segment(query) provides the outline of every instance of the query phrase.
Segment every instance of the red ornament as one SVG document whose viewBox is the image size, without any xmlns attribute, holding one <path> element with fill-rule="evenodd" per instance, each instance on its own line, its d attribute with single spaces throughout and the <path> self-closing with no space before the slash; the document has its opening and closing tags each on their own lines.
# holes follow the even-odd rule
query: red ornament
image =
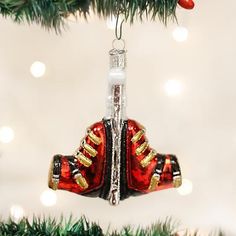
<svg viewBox="0 0 236 236">
<path fill-rule="evenodd" d="M 145 135 L 145 128 L 135 121 L 127 118 L 125 111 L 126 105 L 125 82 L 125 67 L 126 63 L 125 50 L 112 49 L 110 52 L 110 70 L 108 82 L 108 92 L 106 116 L 102 121 L 96 123 L 87 129 L 87 133 L 80 145 L 73 155 L 54 155 L 49 176 L 49 187 L 55 190 L 62 189 L 86 196 L 98 197 L 109 200 L 112 205 L 117 205 L 120 201 L 132 196 L 138 195 L 169 188 L 181 186 L 181 172 L 177 158 L 173 155 L 164 155 L 157 152 L 149 146 L 148 141 Z"/>
<path fill-rule="evenodd" d="M 178 3 L 180 6 L 186 9 L 193 9 L 195 5 L 193 1 L 194 0 L 179 0 Z"/>
<path fill-rule="evenodd" d="M 79 194 L 107 199 L 109 194 L 111 178 L 111 159 L 112 153 L 111 124 L 110 120 L 105 120 L 96 123 L 89 128 L 86 136 L 81 143 L 75 154 L 70 156 L 58 155 L 54 156 L 50 170 L 49 181 L 49 187 L 55 190 L 60 189 L 67 190 Z M 133 120 L 128 119 L 124 124 L 122 129 L 121 150 L 121 154 L 120 199 L 122 200 L 132 195 L 137 195 L 174 187 L 179 187 L 181 184 L 181 174 L 179 165 L 177 159 L 174 155 L 167 155 L 159 154 L 149 146 L 145 133 L 144 127 Z"/>
</svg>

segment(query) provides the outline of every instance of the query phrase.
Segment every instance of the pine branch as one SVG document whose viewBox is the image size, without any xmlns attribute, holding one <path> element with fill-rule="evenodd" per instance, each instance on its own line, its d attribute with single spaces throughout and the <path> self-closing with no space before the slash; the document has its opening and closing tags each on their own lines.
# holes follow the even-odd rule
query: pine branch
<svg viewBox="0 0 236 236">
<path fill-rule="evenodd" d="M 155 20 L 159 19 L 162 22 L 166 24 L 168 20 L 176 20 L 176 8 L 178 0 L 0 0 L 0 15 L 6 17 L 10 17 L 17 22 L 22 22 L 26 21 L 29 23 L 36 23 L 48 29 L 54 28 L 56 31 L 60 31 L 65 24 L 65 21 L 68 16 L 72 14 L 78 14 L 85 18 L 89 15 L 90 11 L 92 11 L 100 17 L 107 17 L 113 15 L 121 14 L 124 15 L 125 19 L 131 23 L 135 21 L 137 17 L 141 19 L 145 18 Z"/>
<path fill-rule="evenodd" d="M 155 224 L 153 224 L 149 227 L 144 228 L 140 227 L 138 228 L 134 228 L 130 226 L 123 227 L 120 231 L 116 231 L 104 233 L 102 229 L 98 224 L 93 222 L 89 222 L 85 217 L 82 217 L 76 221 L 74 221 L 71 216 L 67 221 L 64 221 L 62 217 L 58 223 L 55 219 L 49 218 L 34 218 L 31 223 L 26 217 L 17 223 L 10 219 L 6 222 L 0 221 L 0 235 L 3 236 L 30 236 L 34 235 L 51 236 L 115 236 L 178 236 L 177 231 L 178 230 L 176 224 L 174 224 L 171 218 L 169 218 L 162 222 L 160 221 Z M 190 234 L 186 232 L 185 236 L 201 236 L 197 232 Z M 224 236 L 223 232 L 213 234 L 220 236 Z M 211 233 L 209 236 L 214 236 Z"/>
</svg>

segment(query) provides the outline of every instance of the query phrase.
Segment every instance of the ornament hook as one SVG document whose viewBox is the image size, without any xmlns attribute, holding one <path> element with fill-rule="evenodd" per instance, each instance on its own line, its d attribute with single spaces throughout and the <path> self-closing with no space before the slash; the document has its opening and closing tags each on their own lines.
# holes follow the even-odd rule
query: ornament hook
<svg viewBox="0 0 236 236">
<path fill-rule="evenodd" d="M 113 50 L 124 51 L 125 49 L 125 41 L 123 39 L 117 40 L 119 39 L 114 39 L 112 42 L 112 48 Z M 119 43 L 119 45 L 115 45 L 118 43 Z"/>
<path fill-rule="evenodd" d="M 122 38 L 122 30 L 123 28 L 122 27 L 124 22 L 124 18 L 120 23 L 119 28 L 119 33 L 118 35 L 118 30 L 119 18 L 119 14 L 120 16 L 119 12 L 117 15 L 116 22 L 115 31 L 115 35 L 117 40 L 121 40 Z"/>
</svg>

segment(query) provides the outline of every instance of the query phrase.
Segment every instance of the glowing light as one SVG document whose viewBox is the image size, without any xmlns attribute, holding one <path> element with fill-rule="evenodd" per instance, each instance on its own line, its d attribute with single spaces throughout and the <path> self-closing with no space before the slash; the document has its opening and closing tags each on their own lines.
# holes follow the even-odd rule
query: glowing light
<svg viewBox="0 0 236 236">
<path fill-rule="evenodd" d="M 187 179 L 183 179 L 182 181 L 182 185 L 178 188 L 177 189 L 178 193 L 181 195 L 187 195 L 192 193 L 193 186 L 191 181 Z"/>
<path fill-rule="evenodd" d="M 4 126 L 6 127 L 2 127 L 0 130 L 0 141 L 3 143 L 7 143 L 11 142 L 14 138 L 14 130 L 13 132 L 12 128 L 8 127 Z"/>
<path fill-rule="evenodd" d="M 45 74 L 46 68 L 45 64 L 39 61 L 36 61 L 31 65 L 30 70 L 31 74 L 36 78 L 42 77 Z"/>
<path fill-rule="evenodd" d="M 178 42 L 183 42 L 187 40 L 188 36 L 188 31 L 185 27 L 179 26 L 175 28 L 172 33 L 173 38 Z"/>
<path fill-rule="evenodd" d="M 108 17 L 106 22 L 108 29 L 115 30 L 117 21 L 117 17 L 113 15 L 109 17 Z M 122 21 L 122 17 L 119 17 L 118 22 L 118 27 L 120 27 Z"/>
<path fill-rule="evenodd" d="M 177 80 L 173 79 L 172 80 L 168 80 L 165 84 L 164 87 L 165 91 L 168 96 L 176 96 L 181 94 L 183 90 L 183 86 L 181 82 Z"/>
<path fill-rule="evenodd" d="M 112 16 L 107 19 L 106 23 L 108 28 L 112 30 L 114 30 L 116 26 L 116 17 L 112 15 Z"/>
<path fill-rule="evenodd" d="M 25 213 L 24 214 L 24 210 L 21 206 L 17 205 L 12 205 L 10 209 L 11 218 L 15 221 L 18 221 L 23 218 Z"/>
<path fill-rule="evenodd" d="M 40 200 L 43 205 L 49 207 L 55 205 L 57 201 L 57 196 L 53 190 L 46 190 L 43 192 L 42 193 L 40 197 Z"/>
</svg>

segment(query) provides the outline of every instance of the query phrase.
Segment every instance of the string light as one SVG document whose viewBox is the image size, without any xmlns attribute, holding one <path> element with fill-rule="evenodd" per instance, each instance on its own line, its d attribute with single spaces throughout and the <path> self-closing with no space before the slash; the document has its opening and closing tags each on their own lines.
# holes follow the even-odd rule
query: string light
<svg viewBox="0 0 236 236">
<path fill-rule="evenodd" d="M 39 61 L 36 61 L 31 65 L 30 70 L 31 74 L 36 78 L 42 77 L 45 74 L 46 68 L 45 64 Z"/>
<path fill-rule="evenodd" d="M 14 132 L 12 128 L 5 126 L 3 127 L 1 127 L 0 130 L 0 141 L 3 143 L 10 143 L 14 138 Z"/>
<path fill-rule="evenodd" d="M 57 196 L 54 191 L 49 189 L 50 190 L 47 190 L 43 191 L 41 195 L 40 196 L 40 200 L 43 205 L 49 207 L 55 205 L 57 201 Z"/>
<path fill-rule="evenodd" d="M 18 221 L 23 218 L 25 213 L 24 214 L 24 209 L 19 205 L 12 205 L 10 209 L 10 213 L 11 217 L 14 221 Z"/>
<path fill-rule="evenodd" d="M 172 35 L 175 41 L 176 40 L 178 42 L 183 42 L 187 40 L 188 36 L 188 32 L 187 28 L 186 28 L 182 26 L 179 26 L 177 27 L 173 30 Z"/>
<path fill-rule="evenodd" d="M 164 88 L 165 91 L 168 96 L 176 96 L 181 94 L 183 90 L 183 86 L 181 82 L 179 80 L 173 79 L 171 80 L 169 80 L 165 83 Z"/>
<path fill-rule="evenodd" d="M 183 179 L 182 181 L 182 185 L 178 188 L 177 189 L 178 193 L 181 195 L 188 195 L 192 193 L 193 186 L 191 181 L 187 179 Z"/>
</svg>

